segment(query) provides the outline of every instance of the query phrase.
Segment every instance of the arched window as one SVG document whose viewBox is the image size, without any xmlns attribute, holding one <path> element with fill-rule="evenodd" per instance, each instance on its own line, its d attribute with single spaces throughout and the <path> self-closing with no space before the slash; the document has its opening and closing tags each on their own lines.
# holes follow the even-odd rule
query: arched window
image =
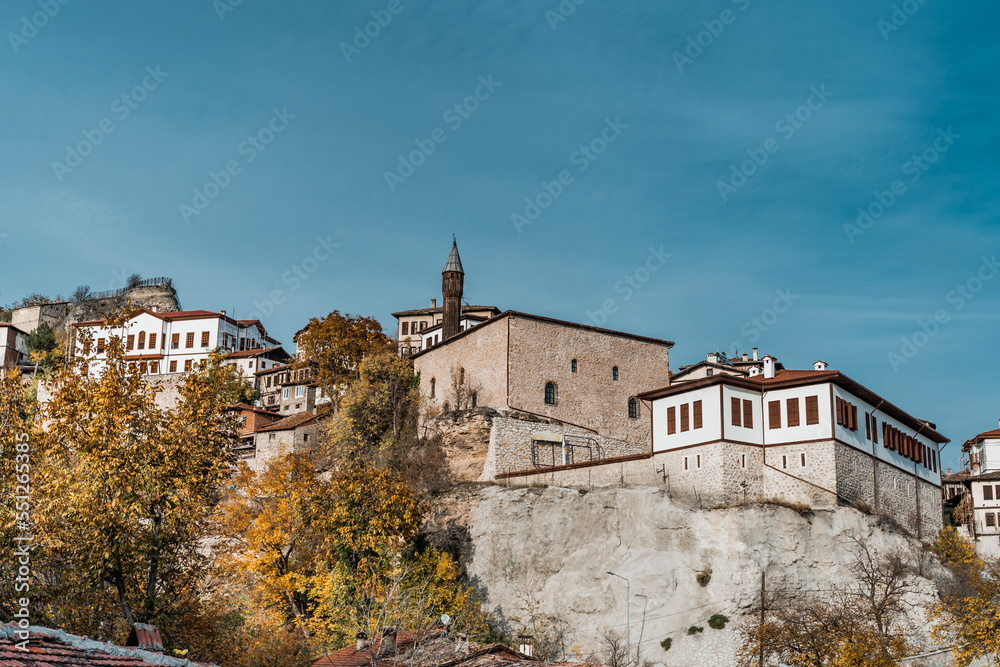
<svg viewBox="0 0 1000 667">
<path fill-rule="evenodd" d="M 435 398 L 436 381 L 433 377 L 430 381 L 430 398 Z"/>
<path fill-rule="evenodd" d="M 576 359 L 571 360 L 571 372 L 576 373 L 578 369 L 578 364 Z"/>
<path fill-rule="evenodd" d="M 619 370 L 617 366 L 613 367 L 612 372 L 613 381 L 618 381 L 619 379 Z"/>
<path fill-rule="evenodd" d="M 630 398 L 628 401 L 628 417 L 633 419 L 638 418 L 638 404 L 635 398 Z"/>
<path fill-rule="evenodd" d="M 545 404 L 551 405 L 555 405 L 556 393 L 556 389 L 554 383 L 548 382 L 545 386 L 545 391 L 544 396 Z"/>
<path fill-rule="evenodd" d="M 474 409 L 477 407 L 478 400 L 477 396 L 477 392 L 472 392 L 471 397 L 471 408 Z"/>
</svg>

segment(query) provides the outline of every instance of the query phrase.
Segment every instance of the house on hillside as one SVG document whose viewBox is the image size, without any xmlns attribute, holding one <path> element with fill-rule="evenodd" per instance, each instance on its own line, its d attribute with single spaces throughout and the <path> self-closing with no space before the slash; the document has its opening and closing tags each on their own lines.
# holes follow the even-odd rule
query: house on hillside
<svg viewBox="0 0 1000 667">
<path fill-rule="evenodd" d="M 264 468 L 269 461 L 285 454 L 311 452 L 316 450 L 323 423 L 330 411 L 325 408 L 318 408 L 313 410 L 296 413 L 270 423 L 263 423 L 253 433 L 252 448 L 246 447 L 240 451 L 241 458 L 253 469 L 258 471 Z"/>
<path fill-rule="evenodd" d="M 317 363 L 311 361 L 259 370 L 256 374 L 256 383 L 258 391 L 260 407 L 286 415 L 313 410 L 317 407 L 330 404 L 330 399 L 319 385 L 316 378 Z"/>
<path fill-rule="evenodd" d="M 160 375 L 189 372 L 207 359 L 212 350 L 219 347 L 224 354 L 246 351 L 258 351 L 262 354 L 249 359 L 255 362 L 262 361 L 268 365 L 278 363 L 272 357 L 280 352 L 280 343 L 268 335 L 258 320 L 235 320 L 227 316 L 225 311 L 216 312 L 204 310 L 161 312 L 144 308 L 137 311 L 121 326 L 109 327 L 101 320 L 78 322 L 73 325 L 71 349 L 75 356 L 86 357 L 89 371 L 100 372 L 106 358 L 106 346 L 112 336 L 120 337 L 124 343 L 126 360 L 139 365 L 147 375 Z M 238 363 L 241 359 L 233 358 L 229 363 Z"/>
<path fill-rule="evenodd" d="M 777 370 L 774 357 L 764 356 L 763 372 L 743 378 L 723 375 L 668 386 L 639 396 L 651 404 L 653 438 L 651 455 L 669 475 L 671 492 L 712 503 L 774 497 L 815 506 L 858 504 L 889 515 L 914 532 L 924 536 L 935 534 L 942 524 L 941 505 L 940 446 L 948 442 L 932 422 L 917 418 L 837 370 L 829 370 L 824 362 L 816 362 L 812 370 Z"/>
<path fill-rule="evenodd" d="M 25 340 L 28 333 L 11 323 L 0 322 L 0 374 L 26 363 L 28 359 L 28 351 Z"/>
</svg>

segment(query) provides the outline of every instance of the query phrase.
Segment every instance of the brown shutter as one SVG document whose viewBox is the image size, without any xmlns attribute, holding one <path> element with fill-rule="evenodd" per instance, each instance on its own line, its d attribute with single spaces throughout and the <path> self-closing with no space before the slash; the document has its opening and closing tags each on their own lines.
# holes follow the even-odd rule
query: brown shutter
<svg viewBox="0 0 1000 667">
<path fill-rule="evenodd" d="M 819 423 L 819 419 L 818 396 L 808 396 L 805 401 L 806 405 L 806 421 L 807 425 L 814 425 Z"/>
<path fill-rule="evenodd" d="M 680 430 L 684 432 L 689 430 L 689 404 L 685 403 L 680 406 Z"/>
<path fill-rule="evenodd" d="M 800 426 L 799 400 L 796 396 L 796 398 L 790 398 L 786 400 L 786 407 L 788 427 Z"/>
<path fill-rule="evenodd" d="M 780 401 L 775 400 L 768 403 L 769 423 L 769 429 L 779 429 L 781 426 L 781 418 Z"/>
<path fill-rule="evenodd" d="M 732 426 L 742 426 L 741 417 L 741 406 L 740 399 L 736 397 L 731 397 Z"/>
<path fill-rule="evenodd" d="M 699 429 L 703 427 L 703 422 L 702 401 L 698 400 L 693 403 L 693 429 Z"/>
<path fill-rule="evenodd" d="M 668 407 L 667 412 L 667 431 L 668 435 L 676 433 L 676 411 L 675 407 Z"/>
<path fill-rule="evenodd" d="M 843 402 L 841 398 L 837 397 L 835 401 L 836 411 L 836 423 L 839 425 L 843 425 Z"/>
<path fill-rule="evenodd" d="M 869 440 L 871 439 L 871 421 L 870 414 L 866 412 L 865 414 L 866 434 L 866 439 Z"/>
<path fill-rule="evenodd" d="M 993 488 L 991 485 L 987 484 L 983 486 L 983 496 L 984 500 L 993 500 Z"/>
<path fill-rule="evenodd" d="M 752 429 L 753 427 L 753 415 L 752 402 L 747 399 L 743 399 L 743 419 L 744 427 Z"/>
</svg>

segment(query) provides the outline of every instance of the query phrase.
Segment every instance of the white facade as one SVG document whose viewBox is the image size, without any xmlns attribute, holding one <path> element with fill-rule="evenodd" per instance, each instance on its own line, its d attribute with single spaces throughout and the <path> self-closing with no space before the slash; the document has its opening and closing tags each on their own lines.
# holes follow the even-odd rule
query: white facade
<svg viewBox="0 0 1000 667">
<path fill-rule="evenodd" d="M 234 352 L 278 345 L 277 341 L 269 337 L 257 321 L 236 321 L 221 313 L 206 311 L 184 311 L 160 313 L 145 309 L 138 311 L 121 327 L 110 327 L 101 322 L 84 322 L 76 324 L 74 355 L 88 357 L 89 371 L 100 372 L 106 359 L 106 347 L 112 336 L 121 337 L 125 348 L 125 356 L 128 361 L 141 364 L 147 374 L 154 375 L 189 372 L 208 357 L 211 351 L 218 347 L 224 352 Z M 89 334 L 91 338 L 89 349 L 84 349 L 84 339 Z"/>
<path fill-rule="evenodd" d="M 883 401 L 878 407 L 830 380 L 792 386 L 769 387 L 766 381 L 753 386 L 754 379 L 717 378 L 695 382 L 690 390 L 683 390 L 687 383 L 678 384 L 678 391 L 652 400 L 653 452 L 663 452 L 719 442 L 742 444 L 760 447 L 803 444 L 813 442 L 836 441 L 854 448 L 909 474 L 936 485 L 941 485 L 939 446 L 927 433 L 940 437 L 932 428 L 915 419 L 907 420 L 898 415 L 901 411 Z M 917 445 L 905 451 L 885 442 L 885 425 L 912 439 Z M 852 418 L 838 421 L 836 407 L 839 399 L 851 406 Z M 858 417 L 853 421 L 854 410 Z"/>
<path fill-rule="evenodd" d="M 968 457 L 971 471 L 973 475 L 983 474 L 991 472 L 1000 472 L 1000 430 L 983 433 L 967 442 L 963 449 Z"/>
</svg>

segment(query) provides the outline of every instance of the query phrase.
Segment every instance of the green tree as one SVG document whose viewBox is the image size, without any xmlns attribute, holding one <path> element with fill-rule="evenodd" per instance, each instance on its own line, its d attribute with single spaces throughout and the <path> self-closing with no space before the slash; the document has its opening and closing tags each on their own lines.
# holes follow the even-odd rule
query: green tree
<svg viewBox="0 0 1000 667">
<path fill-rule="evenodd" d="M 295 339 L 303 364 L 313 362 L 317 363 L 316 380 L 327 396 L 337 398 L 350 382 L 358 377 L 358 370 L 362 360 L 368 355 L 395 350 L 392 340 L 382 332 L 382 327 L 376 318 L 343 314 L 336 310 L 323 318 L 312 318 L 304 329 L 296 334 Z"/>
</svg>

